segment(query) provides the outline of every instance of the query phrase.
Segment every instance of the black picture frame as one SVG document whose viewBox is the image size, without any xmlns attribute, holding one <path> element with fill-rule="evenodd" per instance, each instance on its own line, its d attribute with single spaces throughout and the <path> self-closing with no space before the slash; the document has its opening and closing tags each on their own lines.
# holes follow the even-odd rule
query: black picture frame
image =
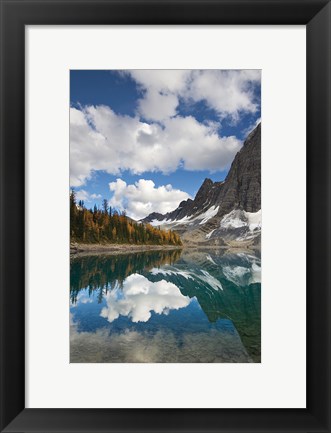
<svg viewBox="0 0 331 433">
<path fill-rule="evenodd" d="M 330 432 L 330 250 L 330 129 L 331 25 L 330 2 L 325 0 L 154 0 L 56 0 L 0 0 L 1 8 L 1 186 L 1 314 L 1 432 L 9 432 L 251 432 Z M 25 200 L 25 108 L 25 25 L 34 25 L 165 24 L 257 24 L 270 25 L 281 24 L 306 25 L 307 45 L 307 344 L 307 409 L 69 409 L 25 409 L 25 240 L 25 224 L 22 211 Z"/>
</svg>

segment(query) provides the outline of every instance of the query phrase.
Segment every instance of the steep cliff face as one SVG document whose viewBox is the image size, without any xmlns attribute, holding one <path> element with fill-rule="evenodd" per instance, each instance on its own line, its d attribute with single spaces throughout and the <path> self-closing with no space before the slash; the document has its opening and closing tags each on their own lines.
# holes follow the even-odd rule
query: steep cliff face
<svg viewBox="0 0 331 433">
<path fill-rule="evenodd" d="M 220 189 L 216 202 L 220 204 L 219 215 L 223 215 L 237 208 L 250 212 L 257 212 L 261 207 L 261 124 L 259 124 L 249 135 L 245 141 L 243 146 L 235 157 L 225 181 Z"/>
<path fill-rule="evenodd" d="M 260 234 L 261 224 L 261 126 L 260 123 L 247 137 L 241 149 L 235 157 L 225 181 L 221 182 L 214 182 L 209 179 L 205 179 L 194 199 L 181 202 L 178 208 L 166 214 L 153 213 L 146 217 L 143 221 L 177 230 L 187 241 L 192 240 L 211 243 L 216 239 L 240 240 L 256 238 Z"/>
</svg>

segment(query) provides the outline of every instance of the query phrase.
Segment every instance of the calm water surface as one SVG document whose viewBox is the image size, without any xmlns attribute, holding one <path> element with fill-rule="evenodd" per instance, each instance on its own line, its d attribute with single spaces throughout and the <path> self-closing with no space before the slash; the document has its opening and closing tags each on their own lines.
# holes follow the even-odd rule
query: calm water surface
<svg viewBox="0 0 331 433">
<path fill-rule="evenodd" d="M 79 363 L 116 362 L 177 362 L 181 363 L 204 362 L 261 362 L 261 263 L 259 253 L 252 252 L 231 254 L 223 250 L 166 250 L 114 255 L 96 255 L 71 258 L 70 304 L 70 354 L 71 362 Z"/>
</svg>

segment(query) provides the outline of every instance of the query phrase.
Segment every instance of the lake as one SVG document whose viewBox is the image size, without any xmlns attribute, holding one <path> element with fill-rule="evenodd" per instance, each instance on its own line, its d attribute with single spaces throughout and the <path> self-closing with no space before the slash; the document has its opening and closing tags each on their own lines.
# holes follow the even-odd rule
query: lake
<svg viewBox="0 0 331 433">
<path fill-rule="evenodd" d="M 223 249 L 198 250 L 194 249 L 149 251 L 115 255 L 108 254 L 71 257 L 70 290 L 70 362 L 75 363 L 232 363 L 261 363 L 261 261 L 259 251 L 232 253 Z"/>
</svg>

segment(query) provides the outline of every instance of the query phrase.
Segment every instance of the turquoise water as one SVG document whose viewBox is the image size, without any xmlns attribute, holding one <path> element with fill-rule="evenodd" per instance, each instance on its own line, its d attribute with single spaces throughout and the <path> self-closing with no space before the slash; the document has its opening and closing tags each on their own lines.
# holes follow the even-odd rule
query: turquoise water
<svg viewBox="0 0 331 433">
<path fill-rule="evenodd" d="M 70 305 L 70 360 L 77 363 L 116 362 L 177 362 L 181 363 L 212 362 L 261 362 L 261 263 L 259 254 L 252 252 L 231 254 L 223 250 L 190 250 L 166 250 L 114 255 L 95 255 L 71 258 Z"/>
</svg>

